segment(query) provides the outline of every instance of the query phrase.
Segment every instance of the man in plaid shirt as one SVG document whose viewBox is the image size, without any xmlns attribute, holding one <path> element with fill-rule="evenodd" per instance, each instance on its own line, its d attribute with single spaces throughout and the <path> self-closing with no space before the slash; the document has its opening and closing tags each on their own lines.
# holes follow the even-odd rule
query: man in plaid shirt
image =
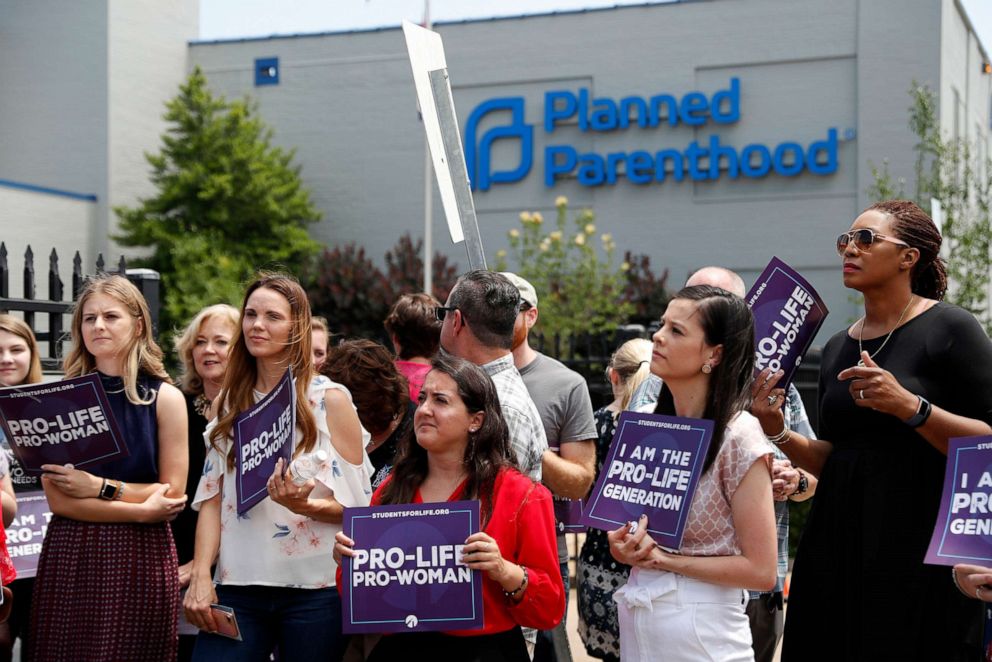
<svg viewBox="0 0 992 662">
<path fill-rule="evenodd" d="M 503 416 L 508 426 L 511 445 L 515 453 L 519 471 L 540 482 L 543 456 L 548 447 L 545 431 L 538 411 L 514 363 L 512 352 L 513 329 L 520 306 L 520 295 L 516 287 L 502 275 L 484 270 L 476 270 L 460 276 L 445 305 L 436 309 L 438 317 L 442 322 L 440 346 L 449 353 L 479 365 L 489 374 L 496 388 Z"/>
</svg>

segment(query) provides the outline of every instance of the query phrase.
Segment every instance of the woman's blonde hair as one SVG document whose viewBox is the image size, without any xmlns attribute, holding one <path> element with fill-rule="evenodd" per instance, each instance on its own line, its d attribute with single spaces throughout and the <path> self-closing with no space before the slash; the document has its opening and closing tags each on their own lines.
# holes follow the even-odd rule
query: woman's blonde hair
<svg viewBox="0 0 992 662">
<path fill-rule="evenodd" d="M 122 373 L 126 397 L 132 404 L 149 404 L 154 401 L 154 393 L 146 400 L 138 394 L 137 381 L 139 372 L 171 384 L 171 379 L 163 367 L 163 352 L 154 340 L 151 317 L 146 301 L 136 286 L 124 277 L 114 274 L 102 274 L 88 278 L 74 306 L 71 327 L 72 349 L 64 359 L 63 368 L 66 379 L 87 374 L 96 370 L 96 360 L 85 346 L 82 334 L 83 308 L 90 297 L 97 294 L 109 296 L 121 304 L 136 322 L 136 331 L 126 347 Z"/>
<path fill-rule="evenodd" d="M 239 311 L 234 307 L 227 304 L 216 304 L 205 308 L 198 312 L 180 335 L 174 340 L 174 346 L 182 364 L 182 371 L 179 378 L 179 384 L 182 390 L 191 395 L 198 395 L 203 393 L 203 381 L 196 371 L 193 356 L 193 350 L 196 344 L 196 340 L 203 326 L 214 317 L 220 317 L 227 321 L 232 329 L 232 343 L 240 325 Z"/>
<path fill-rule="evenodd" d="M 28 372 L 22 384 L 39 383 L 42 379 L 42 373 L 38 343 L 31 328 L 23 320 L 8 314 L 0 314 L 0 331 L 8 332 L 23 339 L 29 348 L 30 359 Z"/>
<path fill-rule="evenodd" d="M 636 338 L 626 342 L 615 351 L 608 366 L 608 370 L 616 373 L 619 377 L 621 386 L 620 411 L 626 410 L 635 391 L 650 374 L 650 368 L 652 344 L 648 339 Z"/>
<path fill-rule="evenodd" d="M 295 380 L 296 400 L 296 424 L 303 437 L 296 451 L 296 455 L 312 451 L 317 441 L 317 425 L 309 405 L 308 390 L 313 373 L 311 311 L 306 293 L 295 278 L 284 274 L 260 272 L 246 290 L 240 313 L 241 320 L 251 293 L 262 288 L 269 289 L 283 296 L 289 302 L 291 325 L 288 343 L 287 367 L 291 368 Z M 256 360 L 248 351 L 240 327 L 230 351 L 223 386 L 218 398 L 218 421 L 210 436 L 210 444 L 219 451 L 223 442 L 232 435 L 235 418 L 255 404 L 254 391 L 258 373 Z M 227 457 L 229 469 L 234 467 L 236 449 L 232 443 Z"/>
</svg>

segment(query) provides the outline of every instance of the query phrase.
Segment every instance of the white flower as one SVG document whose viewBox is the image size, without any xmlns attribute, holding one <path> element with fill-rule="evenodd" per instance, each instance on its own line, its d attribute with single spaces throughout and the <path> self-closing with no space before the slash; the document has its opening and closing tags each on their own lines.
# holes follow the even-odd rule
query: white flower
<svg viewBox="0 0 992 662">
<path fill-rule="evenodd" d="M 576 235 L 575 239 L 574 240 L 575 244 L 579 246 L 583 246 L 584 245 L 586 241 L 586 237 L 585 235 L 580 233 L 580 234 Z"/>
<path fill-rule="evenodd" d="M 519 218 L 522 223 L 527 223 L 531 221 L 532 217 L 531 213 L 527 211 L 524 211 L 519 214 Z"/>
<path fill-rule="evenodd" d="M 596 229 L 594 224 L 590 223 L 588 223 L 587 225 L 586 223 L 584 230 L 586 234 L 591 236 L 595 231 Z"/>
<path fill-rule="evenodd" d="M 548 238 L 552 241 L 560 241 L 562 238 L 562 232 L 557 230 L 550 233 Z"/>
<path fill-rule="evenodd" d="M 536 224 L 541 224 L 543 221 L 543 215 L 539 212 L 534 212 L 532 215 L 532 221 Z"/>
<path fill-rule="evenodd" d="M 568 198 L 562 194 L 555 199 L 555 206 L 560 207 L 567 206 L 568 202 Z"/>
<path fill-rule="evenodd" d="M 514 238 L 514 239 L 519 238 L 520 234 L 519 230 L 515 228 L 511 228 L 508 233 L 509 237 Z"/>
<path fill-rule="evenodd" d="M 631 266 L 629 262 L 625 261 L 621 264 L 620 269 L 625 272 L 630 270 Z"/>
</svg>

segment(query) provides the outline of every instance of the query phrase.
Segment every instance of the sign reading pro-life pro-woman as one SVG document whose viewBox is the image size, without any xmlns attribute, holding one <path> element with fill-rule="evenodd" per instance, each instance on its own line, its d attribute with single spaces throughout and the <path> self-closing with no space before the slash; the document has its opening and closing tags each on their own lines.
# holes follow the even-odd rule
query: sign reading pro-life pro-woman
<svg viewBox="0 0 992 662">
<path fill-rule="evenodd" d="M 827 309 L 818 293 L 799 273 L 774 256 L 744 299 L 754 314 L 756 351 L 755 374 L 769 367 L 773 373 L 782 369 L 785 373 L 777 386 L 784 389 L 791 381 L 802 360 L 828 313 Z"/>
<path fill-rule="evenodd" d="M 648 530 L 656 542 L 668 548 L 679 549 L 690 507 L 713 432 L 713 421 L 623 411 L 619 417 L 616 433 L 602 471 L 583 512 L 583 521 L 587 526 L 610 531 L 628 522 L 638 520 L 642 514 L 648 515 Z"/>
<path fill-rule="evenodd" d="M 342 607 L 344 615 L 343 631 L 347 633 L 456 630 L 481 629 L 483 625 L 482 575 L 461 563 L 462 550 L 468 536 L 481 530 L 479 501 L 455 502 L 345 508 L 342 530 L 355 542 L 354 557 L 343 557 L 343 576 Z"/>
<path fill-rule="evenodd" d="M 241 516 L 267 496 L 267 480 L 272 475 L 278 460 L 282 458 L 288 464 L 292 451 L 295 432 L 295 392 L 291 373 L 289 368 L 275 387 L 252 407 L 238 416 L 234 423 L 234 442 L 237 455 L 236 471 L 237 511 Z"/>
<path fill-rule="evenodd" d="M 24 469 L 30 472 L 42 473 L 42 464 L 71 464 L 80 468 L 129 456 L 128 450 L 112 412 L 99 377 L 96 373 L 57 382 L 0 388 L 0 418 L 11 449 Z"/>
<path fill-rule="evenodd" d="M 992 435 L 949 439 L 944 486 L 940 508 L 933 535 L 925 559 L 925 563 L 939 565 L 953 565 L 959 563 L 986 565 L 992 562 Z"/>
</svg>

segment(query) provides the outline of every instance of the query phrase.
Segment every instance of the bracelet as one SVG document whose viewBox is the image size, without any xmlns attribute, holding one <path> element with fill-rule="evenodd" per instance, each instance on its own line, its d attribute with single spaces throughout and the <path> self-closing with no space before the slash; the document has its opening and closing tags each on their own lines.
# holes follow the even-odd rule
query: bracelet
<svg viewBox="0 0 992 662">
<path fill-rule="evenodd" d="M 955 568 L 952 565 L 951 569 L 952 581 L 956 588 L 962 593 L 964 593 L 964 591 L 960 585 L 957 577 Z"/>
<path fill-rule="evenodd" d="M 113 500 L 122 500 L 126 483 L 123 481 L 119 481 L 118 488 Z"/>
<path fill-rule="evenodd" d="M 770 442 L 776 445 L 781 445 L 785 443 L 788 439 L 789 434 L 790 430 L 789 430 L 788 426 L 783 423 L 783 430 L 779 433 L 773 436 L 766 435 L 766 439 Z"/>
<path fill-rule="evenodd" d="M 528 583 L 528 571 L 526 566 L 520 566 L 523 572 L 522 581 L 518 587 L 512 591 L 504 591 L 505 598 L 513 599 L 525 589 Z"/>
</svg>

